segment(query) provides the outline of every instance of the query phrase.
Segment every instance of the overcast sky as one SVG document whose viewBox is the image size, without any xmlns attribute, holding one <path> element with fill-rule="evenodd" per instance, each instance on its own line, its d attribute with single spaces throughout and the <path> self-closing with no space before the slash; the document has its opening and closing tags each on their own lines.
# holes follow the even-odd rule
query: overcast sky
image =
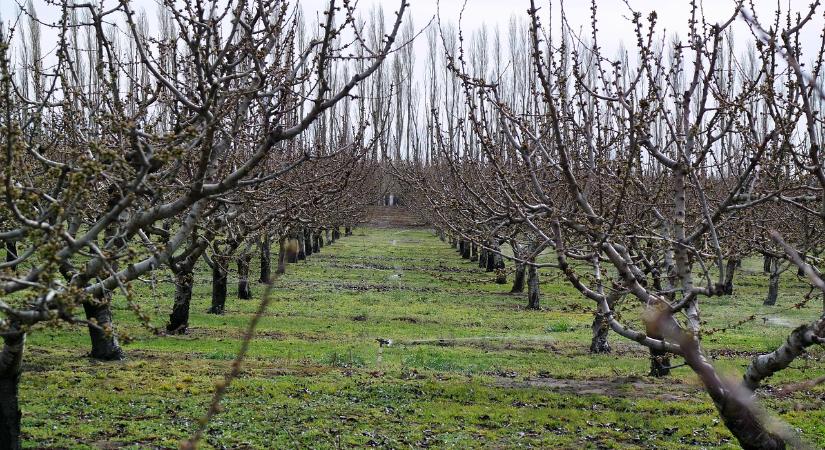
<svg viewBox="0 0 825 450">
<path fill-rule="evenodd" d="M 513 15 L 525 17 L 530 0 L 467 0 L 462 25 L 466 38 L 470 38 L 470 32 L 483 24 L 490 28 L 500 27 L 505 31 L 509 20 Z M 600 42 L 606 56 L 614 56 L 622 41 L 631 47 L 634 41 L 632 25 L 629 20 L 629 10 L 624 0 L 597 0 Z M 630 5 L 645 16 L 655 10 L 658 16 L 658 30 L 670 36 L 677 32 L 680 37 L 687 36 L 687 19 L 689 15 L 689 0 L 627 0 Z M 426 25 L 433 16 L 440 13 L 442 22 L 457 22 L 464 0 L 408 0 L 410 4 L 409 13 L 417 30 Z M 589 35 L 590 11 L 590 2 L 585 0 L 567 0 L 564 5 L 569 22 L 574 29 L 581 28 L 585 35 Z M 734 4 L 733 0 L 706 0 L 701 4 L 706 18 L 711 23 L 720 22 L 729 18 Z M 824 27 L 821 10 L 812 24 L 806 27 L 803 44 L 810 55 L 817 48 L 818 35 Z M 372 6 L 382 4 L 389 21 L 399 4 L 399 0 L 358 0 L 359 10 L 366 16 Z M 59 17 L 59 8 L 48 6 L 41 0 L 33 0 L 41 20 L 54 23 Z M 8 23 L 17 17 L 17 3 L 28 0 L 0 0 L 0 17 Z M 330 0 L 298 0 L 299 4 L 310 18 L 317 17 Z M 771 20 L 778 0 L 754 0 L 757 14 L 765 21 Z M 154 23 L 157 0 L 131 0 L 132 7 L 137 10 L 144 9 L 150 18 L 150 24 Z M 753 41 L 740 18 L 734 28 L 738 51 L 745 49 L 745 42 Z M 806 10 L 811 0 L 780 0 L 784 8 L 802 12 Z M 418 70 L 424 63 L 424 35 L 416 45 Z M 536 0 L 545 16 L 550 4 L 548 0 Z M 53 39 L 55 34 L 44 32 L 44 40 Z M 114 5 L 117 0 L 103 0 L 104 5 Z M 44 50 L 52 47 L 53 43 L 44 42 Z M 559 1 L 554 1 L 554 8 L 558 8 Z"/>
</svg>

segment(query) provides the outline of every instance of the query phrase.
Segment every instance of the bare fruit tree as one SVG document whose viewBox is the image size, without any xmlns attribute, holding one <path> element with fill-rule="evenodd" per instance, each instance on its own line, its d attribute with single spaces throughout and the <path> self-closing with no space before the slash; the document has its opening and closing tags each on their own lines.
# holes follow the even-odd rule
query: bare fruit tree
<svg viewBox="0 0 825 450">
<path fill-rule="evenodd" d="M 171 0 L 160 3 L 161 31 L 157 36 L 149 35 L 146 17 L 123 1 L 108 10 L 99 5 L 60 1 L 61 19 L 49 31 L 56 36 L 53 62 L 44 67 L 38 54 L 19 62 L 12 55 L 18 29 L 4 28 L 0 46 L 0 193 L 4 204 L 0 237 L 12 251 L 0 268 L 0 333 L 5 341 L 0 363 L 2 401 L 0 439 L 18 449 L 20 426 L 17 393 L 25 335 L 49 323 L 63 322 L 89 326 L 93 358 L 116 359 L 123 356 L 113 324 L 110 301 L 119 292 L 145 325 L 154 329 L 128 283 L 152 271 L 172 265 L 177 268 L 202 254 L 204 242 L 196 231 L 206 217 L 233 215 L 233 207 L 217 207 L 235 202 L 239 195 L 280 177 L 319 157 L 308 145 L 296 154 L 290 144 L 340 102 L 349 100 L 393 51 L 407 4 L 401 0 L 389 31 L 372 41 L 357 64 L 347 57 L 350 49 L 337 39 L 355 26 L 354 6 L 329 0 L 319 27 L 299 39 L 300 23 L 293 4 L 283 0 L 208 2 L 185 6 Z M 345 64 L 353 67 L 348 78 L 334 85 L 329 79 Z M 37 29 L 34 10 L 26 10 L 33 29 Z M 29 42 L 39 45 L 38 34 L 26 32 Z"/>
</svg>

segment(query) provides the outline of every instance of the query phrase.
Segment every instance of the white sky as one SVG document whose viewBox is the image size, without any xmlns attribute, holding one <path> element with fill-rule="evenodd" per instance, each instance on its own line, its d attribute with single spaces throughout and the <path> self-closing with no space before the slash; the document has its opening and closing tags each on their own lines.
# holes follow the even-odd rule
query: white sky
<svg viewBox="0 0 825 450">
<path fill-rule="evenodd" d="M 621 42 L 632 48 L 635 40 L 627 6 L 624 0 L 597 0 L 600 44 L 604 55 L 610 57 L 615 56 Z M 470 39 L 472 30 L 479 28 L 483 24 L 490 28 L 498 26 L 505 32 L 509 19 L 514 15 L 525 17 L 530 0 L 467 0 L 462 25 L 466 39 Z M 690 10 L 690 0 L 627 0 L 630 5 L 646 17 L 652 11 L 657 11 L 659 32 L 666 32 L 668 37 L 676 33 L 683 38 L 687 35 L 687 21 Z M 434 15 L 440 12 L 442 22 L 457 21 L 465 0 L 408 0 L 410 4 L 409 13 L 417 30 L 426 25 Z M 590 35 L 590 0 L 566 0 L 564 6 L 569 22 L 574 29 L 581 28 L 585 37 Z M 705 0 L 702 4 L 706 19 L 712 23 L 724 21 L 731 16 L 734 0 Z M 805 28 L 806 32 L 803 36 L 803 47 L 810 56 L 817 47 L 818 35 L 823 29 L 823 6 L 813 22 Z M 382 4 L 389 26 L 400 0 L 358 0 L 358 9 L 365 17 L 374 5 Z M 49 23 L 59 19 L 60 9 L 53 6 L 47 6 L 43 0 L 33 0 L 41 21 Z M 753 0 L 759 17 L 765 22 L 771 22 L 778 0 Z M 8 23 L 17 17 L 18 3 L 28 0 L 0 0 L 0 18 Z M 303 8 L 310 20 L 327 6 L 329 0 L 294 0 Z M 151 28 L 154 23 L 157 0 L 130 0 L 134 10 L 146 10 Z M 752 39 L 742 20 L 738 19 L 734 29 L 737 48 L 740 52 L 745 48 L 744 44 Z M 811 0 L 779 0 L 785 10 L 805 12 Z M 417 72 L 421 71 L 425 62 L 425 37 L 422 33 L 415 47 Z M 548 24 L 547 15 L 551 1 L 547 0 L 537 0 L 537 5 L 541 8 L 544 24 Z M 54 39 L 54 34 L 44 30 L 43 50 L 47 51 L 54 45 L 47 40 Z M 558 18 L 558 6 L 560 2 L 556 0 L 554 4 L 554 23 Z M 116 4 L 117 0 L 98 0 L 109 6 Z"/>
</svg>

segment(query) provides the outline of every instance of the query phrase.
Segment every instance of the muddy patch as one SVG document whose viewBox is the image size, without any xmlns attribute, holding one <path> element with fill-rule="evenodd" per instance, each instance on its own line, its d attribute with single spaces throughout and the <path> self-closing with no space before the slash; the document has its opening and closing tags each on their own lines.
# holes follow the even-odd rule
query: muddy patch
<svg viewBox="0 0 825 450">
<path fill-rule="evenodd" d="M 165 338 L 175 338 L 183 340 L 194 340 L 200 338 L 216 338 L 220 340 L 231 339 L 242 340 L 246 330 L 228 328 L 216 329 L 218 328 L 190 327 L 186 334 L 170 336 Z M 271 330 L 257 330 L 254 335 L 254 339 L 274 340 L 278 341 L 290 339 L 295 339 L 309 341 L 319 341 L 328 337 L 317 333 L 293 332 L 288 334 L 283 332 Z"/>
<path fill-rule="evenodd" d="M 545 389 L 560 393 L 576 395 L 598 395 L 619 398 L 636 398 L 640 397 L 666 401 L 684 401 L 693 398 L 703 392 L 698 387 L 676 382 L 666 384 L 653 382 L 641 377 L 620 377 L 609 379 L 574 379 L 554 378 L 550 376 L 540 376 L 519 380 L 515 377 L 498 375 L 493 377 L 492 386 L 508 388 L 534 388 Z"/>
</svg>

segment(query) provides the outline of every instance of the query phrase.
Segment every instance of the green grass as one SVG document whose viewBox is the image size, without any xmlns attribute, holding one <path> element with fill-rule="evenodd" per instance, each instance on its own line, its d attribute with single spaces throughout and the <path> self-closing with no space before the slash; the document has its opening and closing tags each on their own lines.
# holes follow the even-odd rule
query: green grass
<svg viewBox="0 0 825 450">
<path fill-rule="evenodd" d="M 737 447 L 720 420 L 689 368 L 678 368 L 665 380 L 647 378 L 647 353 L 637 345 L 612 335 L 613 355 L 591 356 L 588 352 L 592 306 L 551 271 L 542 271 L 542 311 L 526 311 L 524 295 L 509 295 L 509 285 L 495 285 L 492 278 L 424 230 L 360 229 L 305 261 L 288 267 L 288 274 L 276 280 L 272 303 L 262 319 L 241 375 L 232 385 L 224 401 L 224 411 L 211 422 L 205 437 L 206 448 L 317 448 L 362 447 L 507 448 L 634 448 Z M 117 331 L 129 338 L 126 362 L 100 363 L 87 359 L 88 337 L 82 327 L 42 328 L 30 334 L 21 386 L 24 436 L 26 448 L 176 448 L 204 414 L 215 383 L 225 373 L 239 346 L 240 336 L 259 301 L 229 298 L 224 316 L 207 315 L 210 287 L 207 268 L 198 268 L 188 336 L 159 338 L 144 330 L 120 298 L 115 302 Z M 738 378 L 754 353 L 774 349 L 795 326 L 818 316 L 821 305 L 817 298 L 798 310 L 788 307 L 800 301 L 807 290 L 790 272 L 785 274 L 777 307 L 762 307 L 767 277 L 758 271 L 758 262 L 747 261 L 732 297 L 707 299 L 701 306 L 706 329 L 724 328 L 754 314 L 756 320 L 705 337 L 704 344 L 722 372 Z M 825 447 L 825 389 L 821 386 L 786 397 L 765 394 L 761 401 L 816 447 Z M 134 285 L 142 306 L 162 327 L 171 304 L 173 288 L 167 273 L 156 273 L 154 288 L 147 282 Z M 825 374 L 824 349 L 815 348 L 767 383 L 775 387 Z M 620 308 L 624 317 L 638 326 L 638 306 L 628 299 Z M 376 338 L 392 338 L 394 344 L 379 351 Z M 256 297 L 264 289 L 255 285 Z"/>
</svg>

